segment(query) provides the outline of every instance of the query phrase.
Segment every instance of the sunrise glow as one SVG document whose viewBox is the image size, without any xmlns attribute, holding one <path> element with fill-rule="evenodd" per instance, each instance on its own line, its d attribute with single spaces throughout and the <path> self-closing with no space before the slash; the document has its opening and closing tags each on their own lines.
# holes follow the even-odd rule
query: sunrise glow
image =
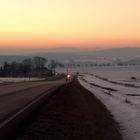
<svg viewBox="0 0 140 140">
<path fill-rule="evenodd" d="M 89 46 L 93 47 L 97 45 L 102 46 L 133 46 L 140 46 L 140 1 L 138 0 L 0 0 L 0 47 L 7 46 L 15 47 L 22 46 L 37 46 L 50 47 L 65 46 Z"/>
</svg>

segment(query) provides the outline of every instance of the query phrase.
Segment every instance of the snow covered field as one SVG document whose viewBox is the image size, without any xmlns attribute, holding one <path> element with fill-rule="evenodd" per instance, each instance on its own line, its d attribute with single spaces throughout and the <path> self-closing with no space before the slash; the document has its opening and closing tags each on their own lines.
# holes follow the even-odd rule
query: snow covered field
<svg viewBox="0 0 140 140">
<path fill-rule="evenodd" d="M 30 78 L 30 81 L 29 79 L 29 78 L 12 78 L 10 77 L 6 78 L 0 77 L 0 83 L 11 82 L 18 82 L 31 81 L 35 81 L 42 80 L 41 78 Z"/>
<path fill-rule="evenodd" d="M 89 69 L 81 76 L 79 76 L 79 80 L 81 84 L 82 85 L 90 91 L 105 104 L 107 108 L 111 111 L 114 116 L 115 120 L 117 120 L 120 124 L 122 133 L 124 137 L 124 140 L 140 140 L 140 86 L 139 88 L 140 82 L 139 83 L 140 75 L 140 67 L 106 67 L 102 68 L 99 68 Z M 115 83 L 117 81 L 126 83 L 125 82 L 124 80 L 129 80 L 133 81 L 130 83 L 136 85 L 134 86 L 130 86 L 125 84 L 121 84 Z M 134 76 L 138 80 L 134 80 L 130 78 Z M 105 77 L 107 79 L 101 78 L 97 76 Z M 116 81 L 113 83 L 109 81 L 111 81 Z"/>
<path fill-rule="evenodd" d="M 87 68 L 85 72 L 89 73 L 93 73 L 93 74 L 109 79 L 107 80 L 116 81 L 122 83 L 134 84 L 140 86 L 140 66 L 115 66 L 117 67 L 113 66 L 111 67 L 97 67 L 90 69 Z M 137 79 L 132 79 L 132 77 L 134 77 Z"/>
</svg>

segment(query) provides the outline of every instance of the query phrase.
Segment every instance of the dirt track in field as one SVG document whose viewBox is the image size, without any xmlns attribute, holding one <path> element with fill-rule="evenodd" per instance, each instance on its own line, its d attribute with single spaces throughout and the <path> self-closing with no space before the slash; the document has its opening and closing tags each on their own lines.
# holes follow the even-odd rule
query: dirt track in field
<svg viewBox="0 0 140 140">
<path fill-rule="evenodd" d="M 117 123 L 113 120 L 113 116 L 110 113 L 100 101 L 92 94 L 81 86 L 76 79 L 75 80 L 66 87 L 67 86 L 61 86 L 53 95 L 49 97 L 46 101 L 34 115 L 30 118 L 30 122 L 24 124 L 27 124 L 23 126 L 22 127 L 22 128 L 15 132 L 13 139 L 18 140 L 122 140 L 122 137 L 119 131 L 119 127 Z"/>
</svg>

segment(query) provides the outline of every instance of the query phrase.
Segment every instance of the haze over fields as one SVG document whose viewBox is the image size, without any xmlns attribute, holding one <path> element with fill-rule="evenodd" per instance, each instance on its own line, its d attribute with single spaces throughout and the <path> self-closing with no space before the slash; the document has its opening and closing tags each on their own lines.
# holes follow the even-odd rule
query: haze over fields
<svg viewBox="0 0 140 140">
<path fill-rule="evenodd" d="M 5 0 L 0 2 L 0 20 L 1 18 L 0 27 L 0 63 L 3 63 L 5 61 L 22 61 L 26 57 L 31 57 L 37 55 L 43 56 L 48 59 L 53 59 L 61 61 L 67 61 L 72 60 L 79 61 L 93 61 L 101 60 L 113 61 L 118 58 L 127 61 L 133 59 L 139 59 L 140 49 L 140 8 L 139 10 L 140 0 L 99 0 L 56 0 L 52 1 L 48 0 Z"/>
<path fill-rule="evenodd" d="M 68 48 L 58 48 L 56 49 L 37 49 L 31 50 L 33 49 L 27 50 L 29 49 L 23 49 L 21 54 L 21 50 L 16 50 L 12 49 L 8 52 L 7 50 L 1 50 L 0 55 L 0 65 L 2 65 L 5 61 L 9 62 L 16 61 L 20 62 L 26 58 L 28 57 L 41 56 L 47 59 L 48 60 L 52 60 L 50 59 L 56 60 L 62 63 L 69 62 L 80 62 L 89 63 L 87 62 L 93 63 L 97 62 L 98 63 L 111 63 L 115 61 L 118 59 L 135 64 L 140 64 L 140 48 L 123 48 L 105 49 L 91 49 L 83 48 L 85 49 L 78 48 L 74 49 Z"/>
</svg>

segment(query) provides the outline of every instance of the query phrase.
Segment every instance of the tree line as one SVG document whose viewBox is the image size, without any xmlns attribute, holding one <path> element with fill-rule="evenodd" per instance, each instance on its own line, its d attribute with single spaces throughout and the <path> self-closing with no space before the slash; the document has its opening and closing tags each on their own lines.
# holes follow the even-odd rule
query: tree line
<svg viewBox="0 0 140 140">
<path fill-rule="evenodd" d="M 25 59 L 21 62 L 15 62 L 17 61 L 9 63 L 8 62 L 4 62 L 3 66 L 0 67 L 0 76 L 3 77 L 38 77 L 49 76 L 53 76 L 55 74 L 55 70 L 57 66 L 63 67 L 63 65 L 59 63 L 54 60 L 49 61 L 49 63 L 45 58 L 38 56 L 33 57 L 35 58 L 27 58 Z"/>
</svg>

